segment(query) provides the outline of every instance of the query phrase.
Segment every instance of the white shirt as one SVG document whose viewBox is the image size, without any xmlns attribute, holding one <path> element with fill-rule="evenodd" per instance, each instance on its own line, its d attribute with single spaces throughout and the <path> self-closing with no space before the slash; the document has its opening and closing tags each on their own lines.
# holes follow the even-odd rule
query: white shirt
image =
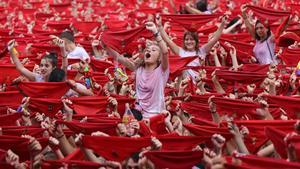
<svg viewBox="0 0 300 169">
<path fill-rule="evenodd" d="M 185 57 L 200 56 L 194 60 L 187 65 L 188 66 L 200 66 L 200 62 L 199 57 L 202 59 L 205 59 L 206 55 L 207 55 L 203 47 L 200 47 L 198 51 L 199 52 L 193 51 L 194 52 L 183 50 L 185 49 L 180 48 L 179 51 L 179 56 L 181 57 Z M 184 72 L 184 77 L 191 76 L 193 79 L 194 82 L 196 76 L 198 76 L 198 73 L 195 71 L 191 69 L 189 69 Z"/>
<path fill-rule="evenodd" d="M 70 59 L 79 59 L 83 60 L 90 59 L 89 55 L 88 54 L 84 48 L 77 46 L 74 50 L 68 53 L 67 58 Z"/>
</svg>

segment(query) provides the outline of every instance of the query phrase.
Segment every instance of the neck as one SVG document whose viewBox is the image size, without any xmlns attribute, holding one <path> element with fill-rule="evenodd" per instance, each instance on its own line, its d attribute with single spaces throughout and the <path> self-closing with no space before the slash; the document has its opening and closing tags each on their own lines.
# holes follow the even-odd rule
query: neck
<svg viewBox="0 0 300 169">
<path fill-rule="evenodd" d="M 76 46 L 75 43 L 72 43 L 68 45 L 68 52 L 73 52 L 71 51 L 75 50 Z"/>
<path fill-rule="evenodd" d="M 267 35 L 265 35 L 261 37 L 260 40 L 263 41 L 267 38 Z"/>
<path fill-rule="evenodd" d="M 153 70 L 158 66 L 155 62 L 155 64 L 145 64 L 145 69 L 149 71 Z"/>
</svg>

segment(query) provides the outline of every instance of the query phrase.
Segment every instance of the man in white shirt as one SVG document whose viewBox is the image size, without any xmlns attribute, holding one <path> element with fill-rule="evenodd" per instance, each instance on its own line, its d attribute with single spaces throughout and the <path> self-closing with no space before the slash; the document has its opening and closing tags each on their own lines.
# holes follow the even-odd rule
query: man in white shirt
<svg viewBox="0 0 300 169">
<path fill-rule="evenodd" d="M 74 41 L 74 36 L 72 32 L 68 31 L 65 31 L 60 34 L 60 38 L 65 41 L 65 46 L 66 54 L 68 59 L 78 59 L 86 61 L 89 61 L 90 59 L 89 55 L 88 54 L 85 49 L 79 46 L 76 46 L 75 42 Z"/>
</svg>

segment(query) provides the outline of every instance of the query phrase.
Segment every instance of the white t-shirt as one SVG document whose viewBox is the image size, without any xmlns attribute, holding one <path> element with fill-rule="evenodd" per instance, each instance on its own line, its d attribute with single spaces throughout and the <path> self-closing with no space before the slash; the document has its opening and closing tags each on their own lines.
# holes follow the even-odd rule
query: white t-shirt
<svg viewBox="0 0 300 169">
<path fill-rule="evenodd" d="M 180 48 L 179 51 L 179 56 L 182 57 L 187 57 L 198 56 L 202 59 L 205 59 L 206 55 L 207 55 L 205 51 L 203 46 L 199 48 L 198 52 L 194 51 L 193 52 L 184 50 L 185 49 Z M 196 76 L 198 76 L 198 73 L 195 71 L 191 69 L 187 69 L 189 70 L 184 71 L 184 77 L 191 76 L 193 79 L 194 82 Z M 196 58 L 196 59 L 189 63 L 187 66 L 200 66 L 200 62 L 199 58 Z"/>
<path fill-rule="evenodd" d="M 74 50 L 68 53 L 67 58 L 70 59 L 79 59 L 83 60 L 90 59 L 89 55 L 88 54 L 84 48 L 77 46 Z"/>
</svg>

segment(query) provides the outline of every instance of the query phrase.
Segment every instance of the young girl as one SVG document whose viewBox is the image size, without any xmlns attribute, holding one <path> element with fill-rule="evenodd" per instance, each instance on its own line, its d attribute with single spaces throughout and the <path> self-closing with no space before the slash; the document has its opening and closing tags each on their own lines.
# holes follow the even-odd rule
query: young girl
<svg viewBox="0 0 300 169">
<path fill-rule="evenodd" d="M 49 77 L 52 71 L 56 68 L 57 68 L 57 58 L 56 54 L 52 53 L 46 55 L 42 58 L 40 63 L 39 68 L 40 73 L 36 73 L 29 70 L 23 66 L 18 57 L 17 54 L 16 50 L 14 48 L 15 44 L 15 40 L 11 40 L 8 44 L 8 50 L 12 59 L 12 60 L 16 66 L 17 70 L 20 71 L 21 74 L 31 81 L 40 82 L 47 82 L 49 81 Z"/>
<path fill-rule="evenodd" d="M 275 39 L 273 34 L 270 29 L 270 26 L 265 25 L 264 23 L 259 20 L 257 20 L 254 27 L 255 28 L 253 31 L 253 27 L 250 22 L 247 16 L 246 11 L 246 5 L 242 5 L 241 7 L 242 15 L 249 33 L 256 41 L 256 43 L 253 49 L 254 55 L 257 59 L 260 64 L 270 64 L 272 63 L 277 64 L 277 62 L 275 56 Z"/>
<path fill-rule="evenodd" d="M 165 109 L 164 94 L 164 89 L 169 76 L 169 67 L 168 58 L 167 47 L 153 22 L 146 22 L 146 28 L 152 32 L 153 32 L 156 42 L 152 42 L 151 44 L 148 44 L 144 52 L 143 62 L 137 63 L 130 60 L 122 56 L 111 48 L 107 47 L 107 52 L 116 60 L 131 70 L 135 71 L 136 77 L 136 102 L 135 109 L 141 112 L 144 118 L 149 118 L 159 113 Z"/>
<path fill-rule="evenodd" d="M 197 32 L 191 32 L 189 31 L 184 34 L 183 40 L 184 40 L 182 48 L 176 45 L 170 38 L 165 31 L 162 25 L 161 18 L 160 16 L 157 16 L 157 21 L 159 29 L 159 31 L 161 34 L 163 39 L 167 44 L 170 48 L 174 54 L 181 56 L 179 57 L 199 56 L 199 57 L 187 65 L 190 66 L 200 66 L 200 58 L 203 62 L 204 61 L 206 56 L 210 51 L 211 49 L 219 39 L 221 35 L 225 25 L 225 23 L 227 19 L 226 17 L 223 17 L 221 24 L 219 27 L 219 29 L 215 32 L 213 37 L 207 43 L 203 45 L 199 48 L 199 41 Z M 197 72 L 194 71 L 190 69 L 186 71 L 185 76 L 190 76 L 195 80 L 196 75 L 197 77 Z"/>
</svg>

